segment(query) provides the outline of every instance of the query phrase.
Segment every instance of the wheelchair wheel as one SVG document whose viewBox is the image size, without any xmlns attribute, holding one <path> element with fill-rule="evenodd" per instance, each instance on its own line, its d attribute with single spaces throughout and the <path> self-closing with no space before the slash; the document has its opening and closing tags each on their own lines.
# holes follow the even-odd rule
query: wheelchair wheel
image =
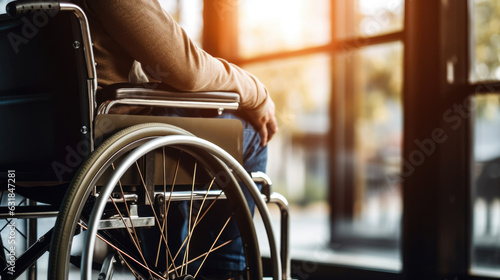
<svg viewBox="0 0 500 280">
<path fill-rule="evenodd" d="M 220 264 L 221 252 L 238 248 L 244 251 L 243 269 L 247 279 L 262 279 L 262 268 L 256 236 L 250 212 L 237 180 L 224 162 L 203 149 L 203 145 L 190 145 L 184 143 L 186 139 L 197 143 L 202 141 L 179 128 L 163 124 L 141 124 L 121 131 L 108 139 L 96 149 L 81 167 L 66 194 L 55 225 L 49 256 L 49 279 L 67 279 L 71 261 L 82 269 L 82 278 L 112 279 L 113 275 L 120 279 L 201 279 L 202 274 L 216 272 L 215 265 Z M 81 257 L 70 255 L 74 236 L 81 231 L 86 235 Z M 228 227 L 236 227 L 239 234 L 233 235 Z M 224 279 L 222 275 L 215 279 Z"/>
</svg>

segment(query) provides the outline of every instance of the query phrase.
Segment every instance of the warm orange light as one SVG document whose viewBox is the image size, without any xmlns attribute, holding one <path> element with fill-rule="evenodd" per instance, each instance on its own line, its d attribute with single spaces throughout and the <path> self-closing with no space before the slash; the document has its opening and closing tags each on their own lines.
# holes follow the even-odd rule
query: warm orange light
<svg viewBox="0 0 500 280">
<path fill-rule="evenodd" d="M 246 0 L 240 2 L 239 13 L 240 35 L 240 48 L 242 56 L 250 56 L 257 52 L 271 52 L 296 49 L 328 42 L 329 38 L 329 1 L 321 0 L 316 0 L 314 4 L 308 1 L 300 0 Z"/>
</svg>

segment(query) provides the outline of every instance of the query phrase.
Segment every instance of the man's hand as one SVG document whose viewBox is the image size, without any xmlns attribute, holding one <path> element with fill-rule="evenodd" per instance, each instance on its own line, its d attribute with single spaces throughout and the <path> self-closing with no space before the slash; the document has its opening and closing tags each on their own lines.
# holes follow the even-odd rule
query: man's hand
<svg viewBox="0 0 500 280">
<path fill-rule="evenodd" d="M 248 111 L 247 113 L 252 123 L 259 134 L 261 139 L 261 145 L 266 146 L 267 144 L 278 131 L 278 126 L 277 121 L 275 115 L 275 105 L 273 101 L 269 98 L 266 102 L 266 104 L 262 110 L 256 111 Z"/>
</svg>

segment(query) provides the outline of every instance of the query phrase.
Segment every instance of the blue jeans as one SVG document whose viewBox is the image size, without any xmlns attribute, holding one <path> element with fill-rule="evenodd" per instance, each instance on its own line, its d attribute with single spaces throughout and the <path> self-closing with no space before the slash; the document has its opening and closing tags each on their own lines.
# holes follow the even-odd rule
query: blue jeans
<svg viewBox="0 0 500 280">
<path fill-rule="evenodd" d="M 215 118 L 230 119 L 236 119 L 241 121 L 243 125 L 243 167 L 248 172 L 266 171 L 267 159 L 267 147 L 260 146 L 261 140 L 260 135 L 245 117 L 237 113 L 226 112 Z M 229 244 L 211 254 L 211 261 L 203 266 L 212 270 L 235 271 L 240 271 L 244 270 L 246 266 L 241 238 L 239 238 Z M 186 109 L 169 109 L 166 110 L 165 115 L 169 116 L 192 117 L 202 117 L 200 110 Z M 229 240 L 240 235 L 236 223 L 231 221 L 227 226 L 220 238 L 222 240 Z M 251 212 L 253 216 L 255 207 L 255 203 L 244 186 L 242 190 Z M 216 228 L 212 234 L 212 238 L 216 237 L 218 233 L 219 227 L 215 226 Z M 223 212 L 226 209 L 225 206 L 221 206 L 219 211 Z M 184 226 L 183 235 L 187 233 L 187 225 Z M 209 211 L 218 211 L 216 209 Z M 261 185 L 257 185 L 260 189 Z"/>
</svg>

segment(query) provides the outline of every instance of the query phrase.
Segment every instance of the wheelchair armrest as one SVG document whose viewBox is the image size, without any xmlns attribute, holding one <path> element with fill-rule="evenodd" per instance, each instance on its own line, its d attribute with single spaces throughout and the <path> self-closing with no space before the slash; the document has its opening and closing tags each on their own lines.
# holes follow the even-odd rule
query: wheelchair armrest
<svg viewBox="0 0 500 280">
<path fill-rule="evenodd" d="M 239 94 L 232 92 L 185 92 L 179 91 L 158 83 L 145 83 L 141 84 L 125 83 L 120 83 L 105 87 L 98 92 L 97 100 L 100 105 L 98 110 L 98 114 L 107 114 L 112 107 L 116 105 L 151 106 L 160 107 L 196 108 L 203 109 L 215 109 L 220 111 L 225 110 L 234 110 L 238 109 L 240 98 Z"/>
<path fill-rule="evenodd" d="M 59 1 L 34 1 L 24 0 L 22 1 L 14 1 L 7 4 L 6 8 L 6 12 L 9 16 L 14 17 L 19 17 L 24 15 L 28 13 L 33 13 L 39 11 L 44 11 L 48 13 L 53 14 L 57 13 L 61 9 Z"/>
<path fill-rule="evenodd" d="M 255 183 L 261 184 L 262 188 L 261 189 L 261 194 L 265 196 L 266 202 L 270 202 L 271 197 L 273 193 L 272 188 L 272 182 L 269 176 L 263 172 L 259 171 L 257 172 L 251 172 L 251 177 Z"/>
</svg>

